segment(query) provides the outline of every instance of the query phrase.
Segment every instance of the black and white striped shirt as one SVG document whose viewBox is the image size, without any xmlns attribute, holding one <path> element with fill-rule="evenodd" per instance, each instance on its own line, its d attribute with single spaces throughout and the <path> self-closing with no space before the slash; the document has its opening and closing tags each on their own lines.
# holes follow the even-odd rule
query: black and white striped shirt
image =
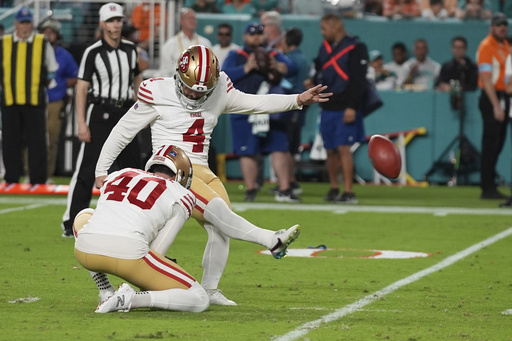
<svg viewBox="0 0 512 341">
<path fill-rule="evenodd" d="M 140 74 L 137 61 L 137 53 L 135 44 L 126 40 L 122 40 L 118 48 L 114 48 L 101 39 L 90 46 L 86 49 L 82 58 L 78 74 L 78 78 L 90 83 L 89 94 L 95 97 L 114 100 L 125 100 L 133 98 L 133 79 Z"/>
</svg>

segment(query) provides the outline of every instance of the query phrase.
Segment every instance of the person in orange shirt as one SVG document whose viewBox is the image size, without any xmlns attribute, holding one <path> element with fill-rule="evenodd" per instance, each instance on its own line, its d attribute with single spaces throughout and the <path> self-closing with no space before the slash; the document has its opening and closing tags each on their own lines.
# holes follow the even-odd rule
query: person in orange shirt
<svg viewBox="0 0 512 341">
<path fill-rule="evenodd" d="M 421 14 L 420 5 L 416 0 L 384 0 L 383 15 L 384 16 L 390 19 L 403 19 L 420 17 Z"/>
<path fill-rule="evenodd" d="M 140 47 L 147 50 L 149 42 L 151 21 L 151 4 L 146 2 L 140 4 L 133 8 L 131 16 L 131 20 L 134 26 L 138 29 L 139 33 L 138 42 Z M 160 18 L 160 6 L 157 2 L 154 5 L 154 10 L 153 14 L 154 18 L 154 38 L 156 42 L 156 40 L 159 34 Z"/>
<path fill-rule="evenodd" d="M 483 131 L 481 151 L 481 181 L 480 186 L 482 190 L 480 199 L 504 199 L 505 195 L 498 191 L 495 183 L 496 175 L 496 165 L 505 141 L 508 120 L 506 116 L 509 111 L 509 100 L 505 90 L 505 84 L 504 77 L 505 73 L 506 59 L 509 54 L 509 44 L 507 40 L 508 30 L 508 19 L 504 14 L 498 12 L 493 15 L 491 21 L 490 34 L 480 42 L 477 52 L 477 60 L 479 75 L 478 85 L 481 89 L 481 94 L 479 100 L 479 106 L 483 122 Z"/>
</svg>

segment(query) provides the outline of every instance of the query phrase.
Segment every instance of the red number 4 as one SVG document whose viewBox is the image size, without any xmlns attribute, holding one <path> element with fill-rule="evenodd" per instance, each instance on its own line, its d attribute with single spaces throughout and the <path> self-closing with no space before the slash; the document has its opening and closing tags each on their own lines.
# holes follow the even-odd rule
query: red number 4
<svg viewBox="0 0 512 341">
<path fill-rule="evenodd" d="M 204 143 L 205 139 L 203 127 L 204 127 L 204 119 L 197 119 L 187 131 L 187 132 L 183 134 L 183 142 L 190 142 L 195 143 L 193 147 L 192 152 L 198 153 L 202 153 L 204 150 Z"/>
</svg>

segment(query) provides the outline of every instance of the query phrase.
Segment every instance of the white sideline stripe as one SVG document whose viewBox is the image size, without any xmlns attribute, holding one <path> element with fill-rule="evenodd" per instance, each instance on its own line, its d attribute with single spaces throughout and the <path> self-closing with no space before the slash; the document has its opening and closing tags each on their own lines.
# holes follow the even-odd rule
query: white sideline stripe
<svg viewBox="0 0 512 341">
<path fill-rule="evenodd" d="M 404 213 L 433 214 L 437 216 L 445 216 L 449 214 L 478 215 L 489 215 L 512 216 L 512 209 L 504 208 L 488 209 L 466 208 L 418 207 L 388 206 L 337 205 L 329 204 L 286 204 L 264 203 L 232 203 L 233 210 L 237 212 L 242 212 L 248 210 L 275 210 L 308 211 L 323 211 L 336 213 L 357 212 L 388 213 Z M 43 202 L 47 205 L 66 205 L 66 198 L 41 198 L 36 196 L 26 197 L 0 196 L 0 203 L 17 204 L 26 204 L 39 203 Z M 95 206 L 97 202 L 97 197 L 91 201 L 91 205 Z"/>
<path fill-rule="evenodd" d="M 33 209 L 45 206 L 47 206 L 47 204 L 33 204 L 27 206 L 10 208 L 8 209 L 0 210 L 0 214 L 8 213 L 17 211 L 21 211 L 26 210 Z"/>
<path fill-rule="evenodd" d="M 343 317 L 358 311 L 368 304 L 370 304 L 384 296 L 391 293 L 428 275 L 451 265 L 477 251 L 511 235 L 512 233 L 512 227 L 506 230 L 453 255 L 434 265 L 418 272 L 410 276 L 393 283 L 385 288 L 368 295 L 357 301 L 337 310 L 330 314 L 324 316 L 317 320 L 305 323 L 298 328 L 284 335 L 271 339 L 274 341 L 290 341 L 295 340 L 305 335 L 310 331 L 317 328 L 322 324 L 332 322 L 340 319 Z"/>
</svg>

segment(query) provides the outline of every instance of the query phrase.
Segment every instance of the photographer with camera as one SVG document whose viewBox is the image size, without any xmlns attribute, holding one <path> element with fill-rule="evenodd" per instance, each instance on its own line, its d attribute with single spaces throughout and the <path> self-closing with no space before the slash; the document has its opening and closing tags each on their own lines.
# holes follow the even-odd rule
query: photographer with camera
<svg viewBox="0 0 512 341">
<path fill-rule="evenodd" d="M 257 192 L 256 183 L 258 172 L 258 162 L 257 155 L 262 154 L 270 154 L 279 185 L 279 190 L 275 197 L 277 201 L 286 202 L 297 202 L 301 200 L 290 190 L 290 165 L 288 161 L 288 141 L 286 127 L 281 127 L 278 122 L 262 115 L 253 118 L 246 115 L 231 115 L 231 123 L 234 152 L 239 155 L 242 174 L 246 185 L 245 201 L 255 201 Z M 244 48 L 231 51 L 224 62 L 222 69 L 231 79 L 235 88 L 246 93 L 255 94 L 272 93 L 273 89 L 279 83 L 282 76 L 296 71 L 296 66 L 281 52 L 274 50 L 265 50 L 263 46 L 265 41 L 263 34 L 263 25 L 256 23 L 249 23 L 244 30 Z"/>
<path fill-rule="evenodd" d="M 455 96 L 457 93 L 454 88 L 458 84 L 461 89 L 459 91 L 474 91 L 477 89 L 478 75 L 478 69 L 475 63 L 466 55 L 467 51 L 467 39 L 461 36 L 455 36 L 451 42 L 451 47 L 453 59 L 443 64 L 440 73 L 438 80 L 436 82 L 436 91 L 452 92 Z"/>
</svg>

